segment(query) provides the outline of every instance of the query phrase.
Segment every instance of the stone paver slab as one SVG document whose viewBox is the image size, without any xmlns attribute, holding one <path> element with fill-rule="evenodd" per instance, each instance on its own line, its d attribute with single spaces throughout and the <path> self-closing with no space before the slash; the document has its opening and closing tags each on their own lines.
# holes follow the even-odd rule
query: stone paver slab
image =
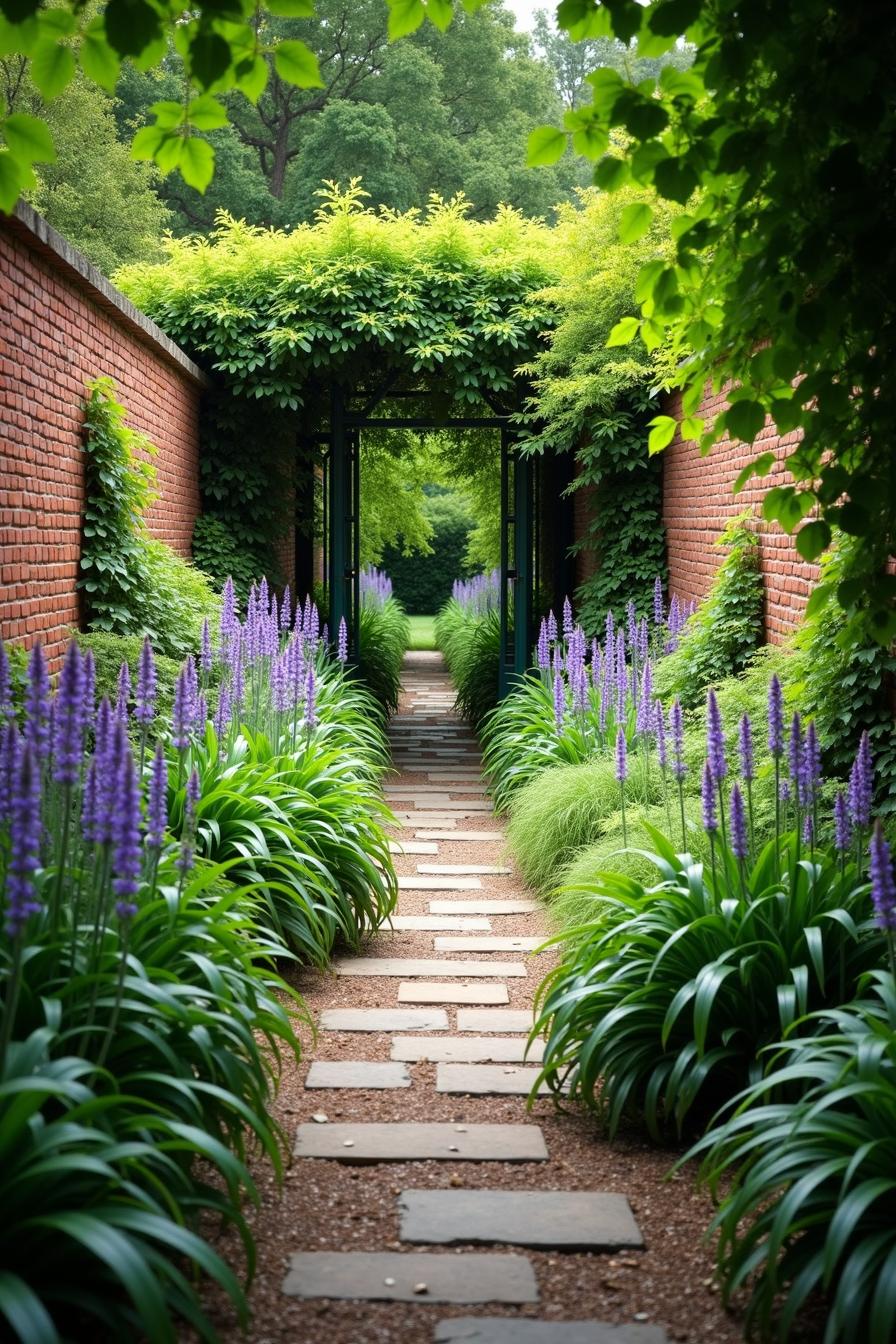
<svg viewBox="0 0 896 1344">
<path fill-rule="evenodd" d="M 505 1065 L 439 1063 L 437 1068 L 436 1091 L 442 1093 L 477 1095 L 529 1095 L 539 1073 L 537 1068 Z M 545 1083 L 539 1089 L 539 1095 L 546 1095 L 550 1092 Z"/>
<path fill-rule="evenodd" d="M 392 810 L 398 825 L 403 828 L 415 828 L 428 825 L 442 829 L 449 829 L 454 826 L 459 818 L 456 814 L 434 814 L 426 812 L 408 811 L 398 811 Z"/>
<path fill-rule="evenodd" d="M 399 1199 L 401 1241 L 435 1245 L 462 1243 L 505 1243 L 533 1248 L 573 1251 L 606 1251 L 643 1247 L 643 1240 L 627 1199 L 621 1194 L 586 1191 L 524 1191 L 476 1189 L 404 1190 Z"/>
<path fill-rule="evenodd" d="M 397 878 L 399 889 L 423 891 L 461 891 L 482 890 L 482 881 L 477 876 L 454 876 L 450 875 L 432 876 L 418 874 L 402 875 Z"/>
<path fill-rule="evenodd" d="M 329 1159 L 351 1164 L 420 1160 L 525 1162 L 547 1160 L 548 1154 L 541 1128 L 528 1124 L 375 1123 L 318 1124 L 310 1123 L 299 1125 L 294 1152 L 294 1156 Z"/>
<path fill-rule="evenodd" d="M 411 1080 L 407 1068 L 389 1061 L 356 1061 L 352 1060 L 324 1061 L 317 1060 L 312 1063 L 305 1081 L 305 1089 L 365 1089 L 386 1090 L 409 1087 Z"/>
<path fill-rule="evenodd" d="M 436 1324 L 433 1344 L 667 1344 L 667 1335 L 660 1326 L 631 1323 L 615 1325 L 594 1321 L 552 1322 L 510 1317 L 456 1317 Z"/>
<path fill-rule="evenodd" d="M 416 866 L 419 874 L 446 875 L 506 875 L 512 873 L 510 868 L 497 865 L 477 864 L 439 864 L 421 863 Z"/>
<path fill-rule="evenodd" d="M 444 1038 L 407 1036 L 394 1039 L 391 1048 L 391 1060 L 413 1062 L 425 1061 L 459 1063 L 499 1062 L 523 1063 L 526 1058 L 527 1039 L 523 1036 L 510 1037 Z M 528 1056 L 528 1062 L 539 1063 L 543 1056 L 544 1042 L 537 1040 L 532 1043 Z"/>
<path fill-rule="evenodd" d="M 518 951 L 533 952 L 545 942 L 545 936 L 525 936 L 521 937 L 492 935 L 472 936 L 442 936 L 435 939 L 435 950 L 449 952 L 509 952 Z"/>
<path fill-rule="evenodd" d="M 401 841 L 390 841 L 389 848 L 391 854 L 399 856 L 404 855 L 436 855 L 440 851 L 437 842 L 431 842 L 411 840 L 403 840 Z"/>
<path fill-rule="evenodd" d="M 471 914 L 496 915 L 514 915 L 526 913 L 533 913 L 539 910 L 539 902 L 525 899 L 485 899 L 472 900 L 434 900 L 429 903 L 431 913 L 459 915 Z"/>
<path fill-rule="evenodd" d="M 457 1030 L 463 1032 L 514 1032 L 529 1033 L 534 1025 L 532 1010 L 526 1010 L 508 1009 L 462 1009 L 458 1011 Z"/>
<path fill-rule="evenodd" d="M 413 1003 L 478 1004 L 506 1004 L 510 1000 L 506 984 L 483 983 L 478 985 L 460 985 L 447 983 L 406 982 L 399 986 L 398 1001 Z"/>
<path fill-rule="evenodd" d="M 448 1254 L 377 1252 L 304 1252 L 292 1256 L 282 1291 L 285 1295 L 307 1298 L 465 1303 L 495 1302 L 506 1303 L 529 1303 L 538 1301 L 538 1291 L 532 1266 L 526 1257 L 509 1254 Z"/>
<path fill-rule="evenodd" d="M 424 840 L 437 841 L 484 842 L 497 842 L 504 841 L 505 837 L 503 832 L 491 830 L 471 831 L 458 830 L 449 833 L 445 828 L 435 828 L 431 829 L 422 829 L 417 832 L 415 838 Z"/>
<path fill-rule="evenodd" d="M 448 1017 L 444 1010 L 433 1008 L 372 1008 L 368 1009 L 346 1008 L 330 1008 L 321 1013 L 319 1025 L 324 1030 L 355 1032 L 387 1032 L 437 1030 L 448 1030 Z"/>
<path fill-rule="evenodd" d="M 490 921 L 484 917 L 461 917 L 422 915 L 396 915 L 391 917 L 391 927 L 397 931 L 461 931 L 465 930 L 476 931 L 488 931 L 491 927 Z"/>
<path fill-rule="evenodd" d="M 525 977 L 527 973 L 526 967 L 521 963 L 484 960 L 449 960 L 414 958 L 387 958 L 363 957 L 337 961 L 334 965 L 337 974 L 361 976 L 449 977 L 463 979 L 485 977 L 493 978 L 516 977 Z"/>
</svg>

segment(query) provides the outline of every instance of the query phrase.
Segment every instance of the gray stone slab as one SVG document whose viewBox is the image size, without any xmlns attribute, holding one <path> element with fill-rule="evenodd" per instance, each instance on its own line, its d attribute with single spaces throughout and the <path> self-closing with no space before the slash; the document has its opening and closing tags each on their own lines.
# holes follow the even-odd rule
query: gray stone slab
<svg viewBox="0 0 896 1344">
<path fill-rule="evenodd" d="M 526 966 L 517 962 L 500 962 L 489 960 L 451 960 L 412 958 L 383 958 L 368 957 L 339 960 L 333 964 L 336 974 L 373 977 L 382 976 L 428 977 L 465 979 L 484 977 L 492 978 L 523 977 L 527 975 Z"/>
<path fill-rule="evenodd" d="M 615 1325 L 595 1321 L 551 1322 L 511 1317 L 456 1317 L 436 1324 L 433 1344 L 667 1344 L 668 1337 L 662 1327 L 635 1323 Z"/>
<path fill-rule="evenodd" d="M 420 806 L 424 809 L 433 810 L 440 809 L 444 806 L 450 811 L 452 804 L 452 800 L 449 794 L 443 791 L 428 793 L 423 793 L 409 788 L 397 790 L 385 790 L 386 801 L 393 807 L 397 801 L 403 802 L 413 808 Z"/>
<path fill-rule="evenodd" d="M 532 1010 L 508 1009 L 462 1009 L 458 1011 L 457 1030 L 463 1032 L 512 1032 L 529 1033 L 534 1025 Z"/>
<path fill-rule="evenodd" d="M 417 874 L 401 875 L 397 878 L 399 889 L 423 891 L 462 891 L 481 890 L 483 885 L 478 876 L 455 876 L 449 875 L 431 876 Z"/>
<path fill-rule="evenodd" d="M 482 1302 L 529 1303 L 538 1301 L 538 1291 L 532 1266 L 525 1257 L 508 1254 L 457 1254 L 382 1252 L 306 1252 L 293 1255 L 282 1290 L 285 1295 L 306 1298 L 462 1303 L 473 1304 Z"/>
<path fill-rule="evenodd" d="M 643 1247 L 643 1239 L 626 1198 L 619 1194 L 585 1191 L 527 1191 L 472 1189 L 404 1190 L 399 1199 L 401 1241 L 432 1245 L 503 1243 L 541 1249 L 573 1251 L 609 1251 Z"/>
<path fill-rule="evenodd" d="M 527 1038 L 523 1036 L 509 1037 L 447 1037 L 443 1038 L 406 1036 L 394 1039 L 391 1048 L 391 1060 L 414 1062 L 422 1061 L 467 1063 L 494 1062 L 523 1063 L 526 1059 Z M 532 1042 L 527 1061 L 536 1064 L 542 1060 L 544 1044 L 540 1039 Z"/>
<path fill-rule="evenodd" d="M 546 936 L 504 936 L 496 935 L 450 936 L 439 936 L 435 940 L 435 951 L 456 952 L 509 952 L 518 951 L 533 952 L 546 941 Z"/>
<path fill-rule="evenodd" d="M 397 931 L 464 931 L 488 931 L 491 927 L 490 921 L 484 917 L 461 917 L 422 915 L 396 915 L 391 917 L 391 927 Z"/>
<path fill-rule="evenodd" d="M 439 1063 L 437 1067 L 436 1090 L 440 1093 L 477 1095 L 529 1095 L 540 1072 L 538 1068 L 509 1065 Z M 546 1095 L 550 1092 L 545 1083 L 539 1089 L 539 1095 Z"/>
<path fill-rule="evenodd" d="M 506 875 L 511 873 L 511 868 L 496 865 L 478 864 L 439 864 L 421 863 L 416 866 L 419 874 L 446 875 Z"/>
<path fill-rule="evenodd" d="M 436 855 L 440 851 L 437 842 L 431 842 L 411 840 L 403 840 L 401 841 L 390 841 L 389 849 L 391 854 L 399 856 L 404 855 Z"/>
<path fill-rule="evenodd" d="M 433 841 L 486 842 L 500 842 L 506 840 L 503 832 L 491 830 L 471 831 L 460 830 L 450 833 L 444 828 L 421 829 L 417 831 L 415 838 Z"/>
<path fill-rule="evenodd" d="M 437 803 L 435 797 L 419 795 L 416 800 L 417 807 L 439 812 L 448 815 L 452 815 L 456 813 L 472 815 L 489 814 L 494 810 L 491 801 L 477 798 L 461 799 L 448 797 L 445 801 L 441 797 Z"/>
<path fill-rule="evenodd" d="M 541 1128 L 528 1124 L 375 1123 L 320 1124 L 308 1123 L 299 1126 L 293 1156 L 336 1160 L 346 1164 L 361 1164 L 418 1160 L 525 1162 L 547 1160 L 548 1154 Z"/>
<path fill-rule="evenodd" d="M 405 982 L 399 986 L 398 1001 L 413 1003 L 478 1004 L 506 1004 L 510 1000 L 506 984 L 483 983 L 476 985 L 461 985 L 449 983 Z"/>
<path fill-rule="evenodd" d="M 433 1008 L 374 1008 L 370 1009 L 337 1008 L 322 1010 L 319 1025 L 324 1030 L 358 1032 L 387 1032 L 437 1030 L 448 1030 L 448 1017 L 444 1010 Z"/>
<path fill-rule="evenodd" d="M 422 826 L 429 826 L 436 827 L 442 830 L 449 829 L 454 826 L 459 818 L 454 814 L 433 814 L 428 812 L 408 811 L 392 811 L 399 826 L 403 828 L 416 828 Z"/>
<path fill-rule="evenodd" d="M 538 902 L 525 899 L 484 899 L 453 901 L 437 899 L 429 902 L 431 913 L 459 915 L 473 914 L 494 915 L 513 915 L 536 912 L 541 908 Z"/>
<path fill-rule="evenodd" d="M 316 1061 L 312 1063 L 305 1081 L 305 1089 L 368 1089 L 383 1090 L 409 1087 L 411 1080 L 408 1071 L 404 1066 L 387 1061 L 363 1061 L 341 1060 L 337 1061 Z"/>
</svg>

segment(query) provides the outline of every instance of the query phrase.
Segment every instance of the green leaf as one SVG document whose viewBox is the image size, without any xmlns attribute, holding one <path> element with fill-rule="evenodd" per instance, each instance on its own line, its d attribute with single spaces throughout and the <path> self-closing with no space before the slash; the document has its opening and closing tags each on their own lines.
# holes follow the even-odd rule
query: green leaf
<svg viewBox="0 0 896 1344">
<path fill-rule="evenodd" d="M 27 176 L 28 165 L 19 160 L 8 149 L 0 149 L 0 209 L 8 214 L 12 212 L 23 189 L 28 185 Z"/>
<path fill-rule="evenodd" d="M 767 475 L 776 462 L 776 453 L 769 451 L 759 455 L 748 464 L 737 477 L 732 492 L 736 494 L 741 491 L 751 478 L 755 476 L 759 477 Z"/>
<path fill-rule="evenodd" d="M 671 443 L 676 434 L 677 424 L 675 418 L 665 415 L 658 415 L 649 422 L 651 428 L 648 440 L 648 450 L 651 455 L 661 451 Z"/>
<path fill-rule="evenodd" d="M 40 6 L 41 0 L 0 0 L 0 13 L 6 17 L 11 24 L 19 24 L 36 14 Z"/>
<path fill-rule="evenodd" d="M 607 156 L 598 163 L 594 173 L 594 182 L 597 187 L 608 192 L 613 192 L 625 185 L 629 178 L 629 168 L 626 162 L 613 156 Z"/>
<path fill-rule="evenodd" d="M 50 131 L 44 122 L 32 116 L 20 113 L 13 113 L 2 124 L 3 134 L 10 149 L 16 157 L 29 163 L 38 162 L 54 162 L 57 156 Z"/>
<path fill-rule="evenodd" d="M 645 235 L 653 223 L 653 213 L 650 207 L 644 203 L 633 203 L 626 206 L 622 211 L 620 216 L 619 233 L 620 240 L 624 243 L 633 243 Z"/>
<path fill-rule="evenodd" d="M 147 0 L 109 0 L 103 15 L 106 37 L 111 48 L 121 56 L 136 57 L 145 52 L 151 44 L 160 40 L 162 36 L 161 16 Z"/>
<path fill-rule="evenodd" d="M 621 346 L 629 344 L 637 335 L 640 328 L 640 320 L 633 316 L 626 316 L 619 320 L 611 330 L 606 342 L 607 347 Z"/>
<path fill-rule="evenodd" d="M 314 0 L 266 0 L 265 8 L 275 16 L 291 18 L 312 18 L 314 14 Z"/>
<path fill-rule="evenodd" d="M 317 55 L 303 42 L 294 40 L 279 42 L 274 49 L 274 64 L 278 75 L 287 82 L 301 88 L 323 87 Z"/>
<path fill-rule="evenodd" d="M 702 8 L 702 0 L 665 0 L 650 10 L 648 20 L 648 26 L 651 32 L 666 37 L 675 37 L 684 35 L 689 27 L 699 19 Z"/>
<path fill-rule="evenodd" d="M 265 89 L 269 76 L 269 65 L 260 54 L 239 63 L 236 68 L 237 86 L 251 102 L 256 103 Z"/>
<path fill-rule="evenodd" d="M 805 608 L 805 615 L 807 619 L 815 616 L 825 607 L 837 588 L 834 583 L 824 583 L 816 585 L 811 594 Z"/>
<path fill-rule="evenodd" d="M 533 130 L 528 137 L 526 162 L 529 167 L 553 165 L 561 159 L 566 149 L 567 143 L 567 136 L 556 127 L 542 126 Z"/>
<path fill-rule="evenodd" d="M 203 193 L 213 178 L 215 157 L 213 147 L 206 141 L 191 136 L 183 140 L 177 166 L 186 183 Z"/>
<path fill-rule="evenodd" d="M 157 125 L 150 125 L 139 130 L 134 136 L 131 146 L 131 157 L 137 160 L 154 160 L 166 138 L 165 130 Z"/>
<path fill-rule="evenodd" d="M 214 96 L 207 94 L 190 102 L 187 109 L 186 120 L 191 126 L 204 131 L 220 128 L 228 124 L 228 116 L 225 108 Z"/>
<path fill-rule="evenodd" d="M 705 430 L 705 424 L 703 418 L 698 415 L 691 415 L 684 418 L 680 426 L 680 431 L 682 439 L 692 441 L 697 441 L 703 434 Z"/>
<path fill-rule="evenodd" d="M 669 157 L 659 161 L 654 168 L 653 177 L 657 192 L 663 197 L 684 205 L 699 185 L 697 174 L 682 158 Z"/>
<path fill-rule="evenodd" d="M 822 552 L 829 547 L 832 538 L 831 527 L 824 520 L 814 520 L 802 527 L 796 536 L 795 542 L 797 551 L 803 559 L 809 562 L 815 561 Z"/>
<path fill-rule="evenodd" d="M 395 40 L 416 31 L 422 25 L 425 15 L 425 10 L 422 0 L 389 0 L 388 34 L 389 40 Z"/>
<path fill-rule="evenodd" d="M 42 40 L 35 46 L 31 60 L 30 71 L 32 80 L 45 99 L 53 99 L 67 86 L 74 74 L 76 68 L 74 56 L 69 48 L 56 42 Z"/>
<path fill-rule="evenodd" d="M 427 18 L 441 31 L 446 31 L 450 25 L 453 17 L 453 8 L 451 0 L 427 0 L 426 7 Z"/>
<path fill-rule="evenodd" d="M 202 88 L 209 88 L 226 73 L 231 63 L 232 56 L 230 46 L 223 36 L 216 32 L 200 29 L 190 41 L 188 51 L 188 62 L 190 71 Z"/>
<path fill-rule="evenodd" d="M 4 1317 L 20 1340 L 32 1344 L 59 1344 L 59 1336 L 48 1312 L 35 1293 L 23 1279 L 9 1272 L 0 1271 L 0 1316 Z"/>
<path fill-rule="evenodd" d="M 171 100 L 164 100 L 152 104 L 149 110 L 155 118 L 157 126 L 163 129 L 170 129 L 181 126 L 184 120 L 184 107 L 182 103 Z"/>
<path fill-rule="evenodd" d="M 79 52 L 79 58 L 82 69 L 89 79 L 108 92 L 114 93 L 120 73 L 120 60 L 108 43 L 104 25 L 101 19 L 95 19 L 88 27 L 83 36 Z"/>
<path fill-rule="evenodd" d="M 752 442 L 762 430 L 766 421 L 766 411 L 760 403 L 750 399 L 744 398 L 733 403 L 724 414 L 724 421 L 731 438 L 748 443 Z"/>
<path fill-rule="evenodd" d="M 604 154 L 609 144 L 609 135 L 607 131 L 597 125 L 588 125 L 573 133 L 572 141 L 575 152 L 585 158 L 595 160 Z"/>
</svg>

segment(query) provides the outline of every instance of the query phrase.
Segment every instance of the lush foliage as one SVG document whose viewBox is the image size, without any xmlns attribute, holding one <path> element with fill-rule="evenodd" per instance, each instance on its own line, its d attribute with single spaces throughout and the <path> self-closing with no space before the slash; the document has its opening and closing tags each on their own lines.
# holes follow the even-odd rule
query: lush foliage
<svg viewBox="0 0 896 1344">
<path fill-rule="evenodd" d="M 456 492 L 445 491 L 425 497 L 421 512 L 432 528 L 428 543 L 429 550 L 425 556 L 404 554 L 398 545 L 384 551 L 384 564 L 393 579 L 396 595 L 410 614 L 429 614 L 437 612 L 450 597 L 452 584 L 456 576 L 464 572 L 467 545 L 474 525 L 474 520 L 464 497 Z"/>
<path fill-rule="evenodd" d="M 894 1281 L 891 1271 L 896 1244 L 892 1211 L 896 1162 L 896 987 L 892 974 L 879 972 L 867 978 L 857 1002 L 821 1012 L 770 1053 L 766 1075 L 742 1097 L 734 1115 L 711 1131 L 695 1151 L 704 1153 L 701 1176 L 721 1201 L 712 1229 L 719 1232 L 719 1271 L 726 1299 L 734 1292 L 748 1291 L 748 1326 L 786 1341 L 802 1308 L 814 1294 L 825 1294 L 827 1305 L 823 1344 L 859 1339 L 886 1344 L 892 1334 Z"/>
<path fill-rule="evenodd" d="M 606 346 L 610 332 L 634 303 L 638 270 L 647 259 L 670 254 L 672 209 L 658 212 L 651 227 L 633 248 L 619 242 L 620 218 L 646 199 L 643 192 L 631 188 L 615 197 L 589 190 L 559 211 L 554 243 L 560 276 L 546 291 L 555 315 L 547 346 L 527 368 L 533 379 L 533 394 L 526 406 L 529 451 L 576 452 L 577 470 L 569 490 L 589 490 L 588 526 L 575 548 L 592 554 L 594 573 L 576 592 L 577 610 L 588 633 L 596 633 L 608 608 L 620 615 L 627 600 L 634 599 L 640 608 L 648 603 L 655 574 L 664 572 L 665 556 L 659 463 L 646 455 L 647 423 L 655 407 L 650 394 L 658 379 L 655 360 L 640 340 L 622 351 Z"/>
<path fill-rule="evenodd" d="M 497 703 L 499 683 L 500 647 L 500 619 L 498 609 L 498 576 L 496 572 L 490 575 L 480 575 L 465 583 L 456 582 L 453 597 L 437 614 L 435 625 L 436 642 L 444 657 L 457 693 L 457 709 L 474 726 L 481 724 Z"/>
<path fill-rule="evenodd" d="M 155 450 L 148 440 L 124 424 L 125 409 L 115 398 L 112 380 L 100 379 L 90 385 L 85 413 L 86 498 L 79 586 L 86 596 L 90 629 L 118 635 L 148 635 L 165 655 L 181 656 L 197 647 L 202 620 L 216 617 L 220 602 L 207 578 L 164 544 L 149 537 L 142 518 L 153 497 L 154 472 L 150 460 Z"/>
<path fill-rule="evenodd" d="M 765 514 L 796 534 L 799 552 L 812 560 L 830 543 L 833 525 L 861 539 L 851 574 L 835 590 L 842 607 L 867 619 L 873 636 L 886 646 L 896 632 L 896 577 L 885 568 L 896 547 L 896 492 L 893 475 L 894 397 L 892 248 L 893 197 L 876 189 L 893 159 L 896 124 L 892 55 L 880 9 L 865 6 L 860 14 L 817 0 L 803 0 L 785 10 L 767 0 L 751 5 L 747 23 L 733 5 L 702 1 L 564 0 L 557 8 L 558 23 L 577 40 L 614 36 L 652 57 L 671 52 L 682 35 L 696 46 L 694 64 L 687 72 L 670 68 L 634 87 L 609 67 L 591 74 L 591 101 L 566 114 L 565 126 L 579 152 L 596 161 L 597 186 L 612 191 L 632 182 L 686 208 L 676 221 L 674 258 L 647 261 L 637 283 L 642 318 L 624 317 L 610 338 L 616 344 L 639 337 L 652 347 L 665 340 L 682 356 L 677 379 L 684 388 L 682 433 L 708 449 L 723 434 L 752 443 L 771 417 L 782 434 L 801 431 L 786 461 L 794 483 L 773 488 L 765 498 Z M 565 150 L 566 134 L 543 127 L 530 140 L 531 162 L 555 162 Z M 706 426 L 698 414 L 707 381 L 732 385 L 731 405 Z M 634 205 L 622 219 L 622 239 L 635 239 L 651 226 L 652 209 Z M 672 441 L 677 422 L 658 416 L 651 437 L 656 450 Z M 775 463 L 772 452 L 760 452 L 749 471 L 765 475 Z"/>
<path fill-rule="evenodd" d="M 742 671 L 761 642 L 762 634 L 763 586 L 759 565 L 758 539 L 747 521 L 735 520 L 721 535 L 718 543 L 727 553 L 714 577 L 708 594 L 690 617 L 677 642 L 677 646 L 658 668 L 656 690 L 666 699 L 677 695 L 686 707 L 694 707 L 701 701 L 707 688 Z"/>
<path fill-rule="evenodd" d="M 392 595 L 391 580 L 376 570 L 367 570 L 362 575 L 362 595 L 360 615 L 360 643 L 358 661 L 358 672 L 383 710 L 392 711 L 397 708 L 400 691 L 402 662 L 410 642 L 410 625 L 403 607 Z"/>
</svg>

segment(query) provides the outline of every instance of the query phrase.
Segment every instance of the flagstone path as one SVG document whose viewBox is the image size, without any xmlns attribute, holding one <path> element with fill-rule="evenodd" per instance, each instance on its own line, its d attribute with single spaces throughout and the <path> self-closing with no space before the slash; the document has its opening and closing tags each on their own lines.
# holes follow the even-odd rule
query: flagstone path
<svg viewBox="0 0 896 1344">
<path fill-rule="evenodd" d="M 672 1340 L 733 1344 L 740 1334 L 711 1289 L 711 1258 L 698 1239 L 709 1215 L 687 1180 L 663 1181 L 674 1158 L 629 1138 L 609 1147 L 586 1116 L 561 1113 L 547 1096 L 527 1105 L 544 1042 L 525 1052 L 537 985 L 556 954 L 534 951 L 551 932 L 542 904 L 533 900 L 508 861 L 502 832 L 483 797 L 477 740 L 453 712 L 453 691 L 439 655 L 415 653 L 406 658 L 403 701 L 390 729 L 396 773 L 385 788 L 399 823 L 392 834 L 400 897 L 392 929 L 380 932 L 361 956 L 342 957 L 327 974 L 302 969 L 295 980 L 317 1026 L 298 1075 L 286 1078 L 277 1111 L 296 1139 L 281 1204 L 268 1189 L 255 1224 L 260 1270 L 252 1298 L 251 1344 L 668 1344 Z"/>
</svg>

